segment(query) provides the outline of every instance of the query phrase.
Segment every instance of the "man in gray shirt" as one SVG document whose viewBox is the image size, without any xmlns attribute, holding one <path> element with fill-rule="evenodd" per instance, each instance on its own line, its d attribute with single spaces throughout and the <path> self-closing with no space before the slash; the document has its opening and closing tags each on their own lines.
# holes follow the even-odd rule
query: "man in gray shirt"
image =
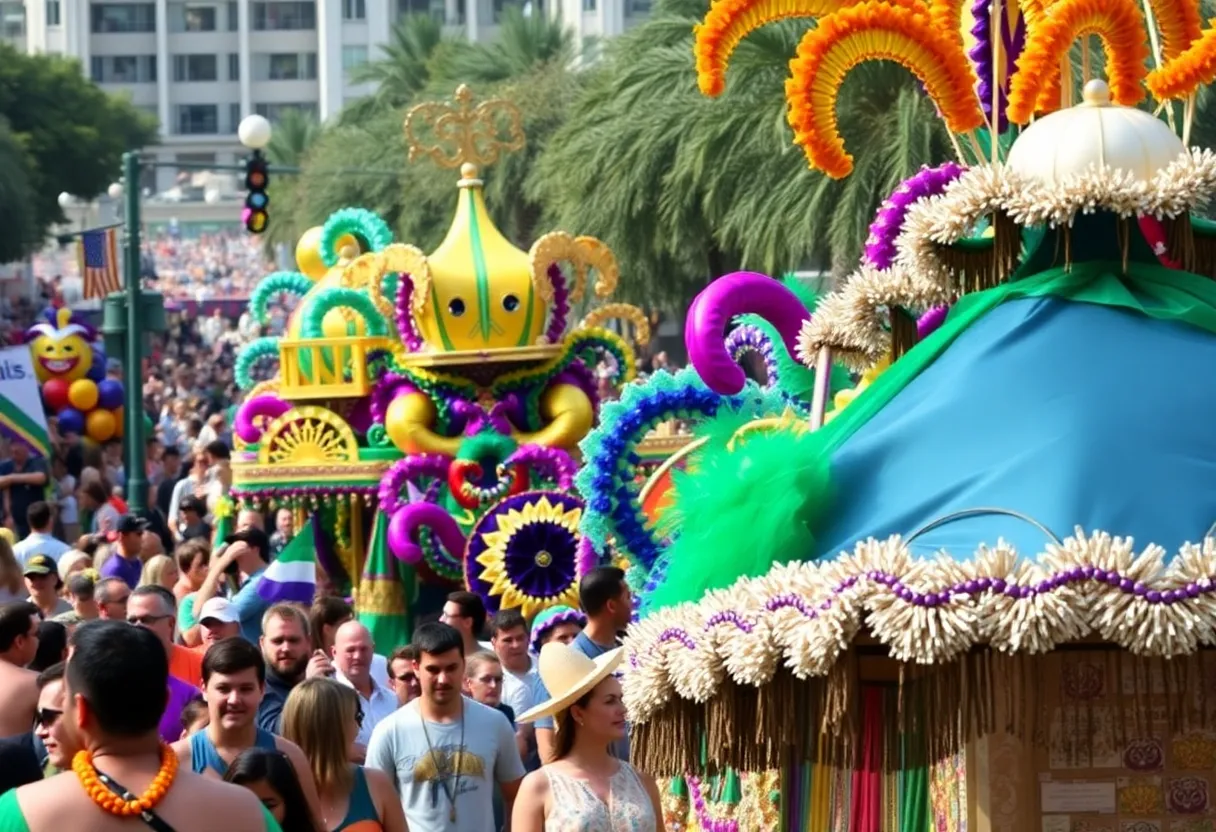
<svg viewBox="0 0 1216 832">
<path fill-rule="evenodd" d="M 367 751 L 366 766 L 386 772 L 397 788 L 411 832 L 494 832 L 493 794 L 495 782 L 500 786 L 507 818 L 525 772 L 510 724 L 502 713 L 464 697 L 461 692 L 465 673 L 464 643 L 460 632 L 447 624 L 435 623 L 418 627 L 413 644 L 419 654 L 414 664 L 422 694 L 383 720 L 374 728 Z"/>
</svg>

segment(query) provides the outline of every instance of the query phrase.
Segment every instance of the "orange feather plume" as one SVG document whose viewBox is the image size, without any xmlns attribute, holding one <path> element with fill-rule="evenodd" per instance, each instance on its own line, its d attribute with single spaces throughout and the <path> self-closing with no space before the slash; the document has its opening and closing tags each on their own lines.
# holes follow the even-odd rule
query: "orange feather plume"
<svg viewBox="0 0 1216 832">
<path fill-rule="evenodd" d="M 1153 95 L 1159 100 L 1186 98 L 1203 85 L 1209 84 L 1216 80 L 1216 17 L 1189 47 L 1173 58 L 1165 61 L 1160 67 L 1148 75 L 1146 83 Z"/>
<path fill-rule="evenodd" d="M 835 108 L 836 97 L 847 72 L 866 60 L 889 60 L 901 64 L 919 78 L 938 107 L 949 129 L 959 134 L 981 126 L 986 122 L 973 88 L 974 74 L 965 55 L 950 33 L 937 30 L 926 7 L 902 6 L 871 0 L 825 17 L 816 28 L 806 33 L 791 64 L 791 76 L 786 83 L 789 122 L 811 165 L 836 179 L 849 175 L 853 163 L 839 134 Z"/>
<path fill-rule="evenodd" d="M 1010 122 L 1024 125 L 1033 114 L 1043 92 L 1058 81 L 1060 62 L 1079 36 L 1096 33 L 1102 41 L 1107 58 L 1107 70 L 1112 99 L 1120 105 L 1134 106 L 1144 98 L 1143 81 L 1147 73 L 1145 62 L 1149 55 L 1141 13 L 1135 0 L 1057 0 L 1030 31 L 1011 84 L 1007 114 Z"/>
</svg>

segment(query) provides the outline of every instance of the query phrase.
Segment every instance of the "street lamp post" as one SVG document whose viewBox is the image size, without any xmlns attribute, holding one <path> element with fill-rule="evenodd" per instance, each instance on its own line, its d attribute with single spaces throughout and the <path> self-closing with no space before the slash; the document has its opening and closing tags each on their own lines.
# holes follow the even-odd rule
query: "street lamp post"
<svg viewBox="0 0 1216 832">
<path fill-rule="evenodd" d="M 126 152 L 123 157 L 123 171 L 126 198 L 125 213 L 126 234 L 124 263 L 125 275 L 126 327 L 124 366 L 124 435 L 126 439 L 126 475 L 127 483 L 126 496 L 131 513 L 143 511 L 147 506 L 147 487 L 145 457 L 146 441 L 143 435 L 142 368 L 141 352 L 143 336 L 140 325 L 141 297 L 141 275 L 140 158 L 137 152 Z"/>
</svg>

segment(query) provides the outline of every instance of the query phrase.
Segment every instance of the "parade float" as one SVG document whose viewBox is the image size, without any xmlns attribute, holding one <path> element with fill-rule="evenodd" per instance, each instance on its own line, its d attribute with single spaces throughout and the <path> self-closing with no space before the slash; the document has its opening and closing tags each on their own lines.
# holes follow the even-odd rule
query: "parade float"
<svg viewBox="0 0 1216 832">
<path fill-rule="evenodd" d="M 501 235 L 485 206 L 480 169 L 524 144 L 518 111 L 503 99 L 476 103 L 463 85 L 452 102 L 419 104 L 404 120 L 411 161 L 421 156 L 459 172 L 455 217 L 443 242 L 431 254 L 392 239 L 391 228 L 369 211 L 345 208 L 302 236 L 296 251 L 299 271 L 273 273 L 259 285 L 249 301 L 252 316 L 265 322 L 274 304 L 294 303 L 282 337 L 264 337 L 248 345 L 238 357 L 237 378 L 246 396 L 236 414 L 233 495 L 257 508 L 290 508 L 298 526 L 320 514 L 317 559 L 333 581 L 352 590 L 360 609 L 393 614 L 412 602 L 407 584 L 414 579 L 439 588 L 468 587 L 482 596 L 489 611 L 519 606 L 529 618 L 547 606 L 576 603 L 577 579 L 602 556 L 578 534 L 584 501 L 574 490 L 579 441 L 592 429 L 599 406 L 597 371 L 618 387 L 634 378 L 633 342 L 648 341 L 648 319 L 634 306 L 604 302 L 615 290 L 619 272 L 613 253 L 599 240 L 556 232 L 543 235 L 525 252 Z M 626 337 L 604 327 L 618 320 Z M 590 308 L 577 322 L 571 309 Z"/>
<path fill-rule="evenodd" d="M 772 20 L 815 17 L 793 57 L 786 93 L 793 136 L 814 169 L 843 178 L 852 164 L 836 125 L 835 96 L 848 70 L 869 59 L 896 61 L 916 75 L 953 138 L 958 159 L 909 178 L 881 207 L 859 268 L 807 315 L 776 281 L 739 273 L 712 284 L 689 309 L 686 334 L 692 365 L 706 389 L 726 400 L 748 389 L 725 341 L 738 313 L 760 314 L 808 369 L 839 361 L 864 377 L 833 415 L 826 373 L 815 379 L 807 409 L 747 420 L 721 413 L 700 425 L 651 556 L 640 620 L 629 629 L 624 687 L 637 766 L 677 780 L 667 798 L 668 828 L 715 830 L 1042 830 L 1046 832 L 1196 832 L 1216 827 L 1216 570 L 1213 387 L 1203 380 L 1216 347 L 1216 226 L 1197 215 L 1216 191 L 1216 153 L 1190 146 L 1198 91 L 1216 78 L 1216 30 L 1203 28 L 1197 2 L 1113 0 L 792 2 L 717 0 L 696 30 L 696 66 L 704 93 L 723 93 L 731 51 L 748 34 Z"/>
<path fill-rule="evenodd" d="M 101 443 L 122 436 L 124 389 L 122 381 L 107 376 L 107 361 L 100 333 L 66 308 L 48 310 L 44 317 L 29 328 L 25 334 L 46 411 L 55 418 L 59 435 L 73 435 Z"/>
</svg>

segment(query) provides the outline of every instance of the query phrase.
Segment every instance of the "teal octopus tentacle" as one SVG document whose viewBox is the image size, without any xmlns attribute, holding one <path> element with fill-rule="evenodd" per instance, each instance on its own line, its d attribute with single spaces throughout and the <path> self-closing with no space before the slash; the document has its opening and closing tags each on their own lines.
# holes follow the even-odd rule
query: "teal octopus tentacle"
<svg viewBox="0 0 1216 832">
<path fill-rule="evenodd" d="M 328 268 L 338 264 L 340 257 L 337 243 L 345 235 L 352 235 L 359 239 L 363 253 L 381 251 L 392 242 L 392 231 L 382 218 L 370 211 L 358 208 L 344 208 L 330 215 L 322 229 L 319 251 L 323 261 Z"/>
<path fill-rule="evenodd" d="M 263 326 L 269 322 L 269 303 L 278 294 L 291 294 L 299 298 L 308 293 L 316 284 L 302 273 L 289 271 L 278 271 L 268 275 L 260 281 L 251 294 L 248 307 L 255 320 Z"/>
<path fill-rule="evenodd" d="M 277 364 L 279 357 L 279 339 L 275 337 L 261 337 L 247 344 L 240 352 L 236 360 L 234 370 L 234 378 L 239 388 L 244 391 L 252 389 L 258 382 L 252 375 L 252 368 L 261 361 L 272 357 Z"/>
</svg>

